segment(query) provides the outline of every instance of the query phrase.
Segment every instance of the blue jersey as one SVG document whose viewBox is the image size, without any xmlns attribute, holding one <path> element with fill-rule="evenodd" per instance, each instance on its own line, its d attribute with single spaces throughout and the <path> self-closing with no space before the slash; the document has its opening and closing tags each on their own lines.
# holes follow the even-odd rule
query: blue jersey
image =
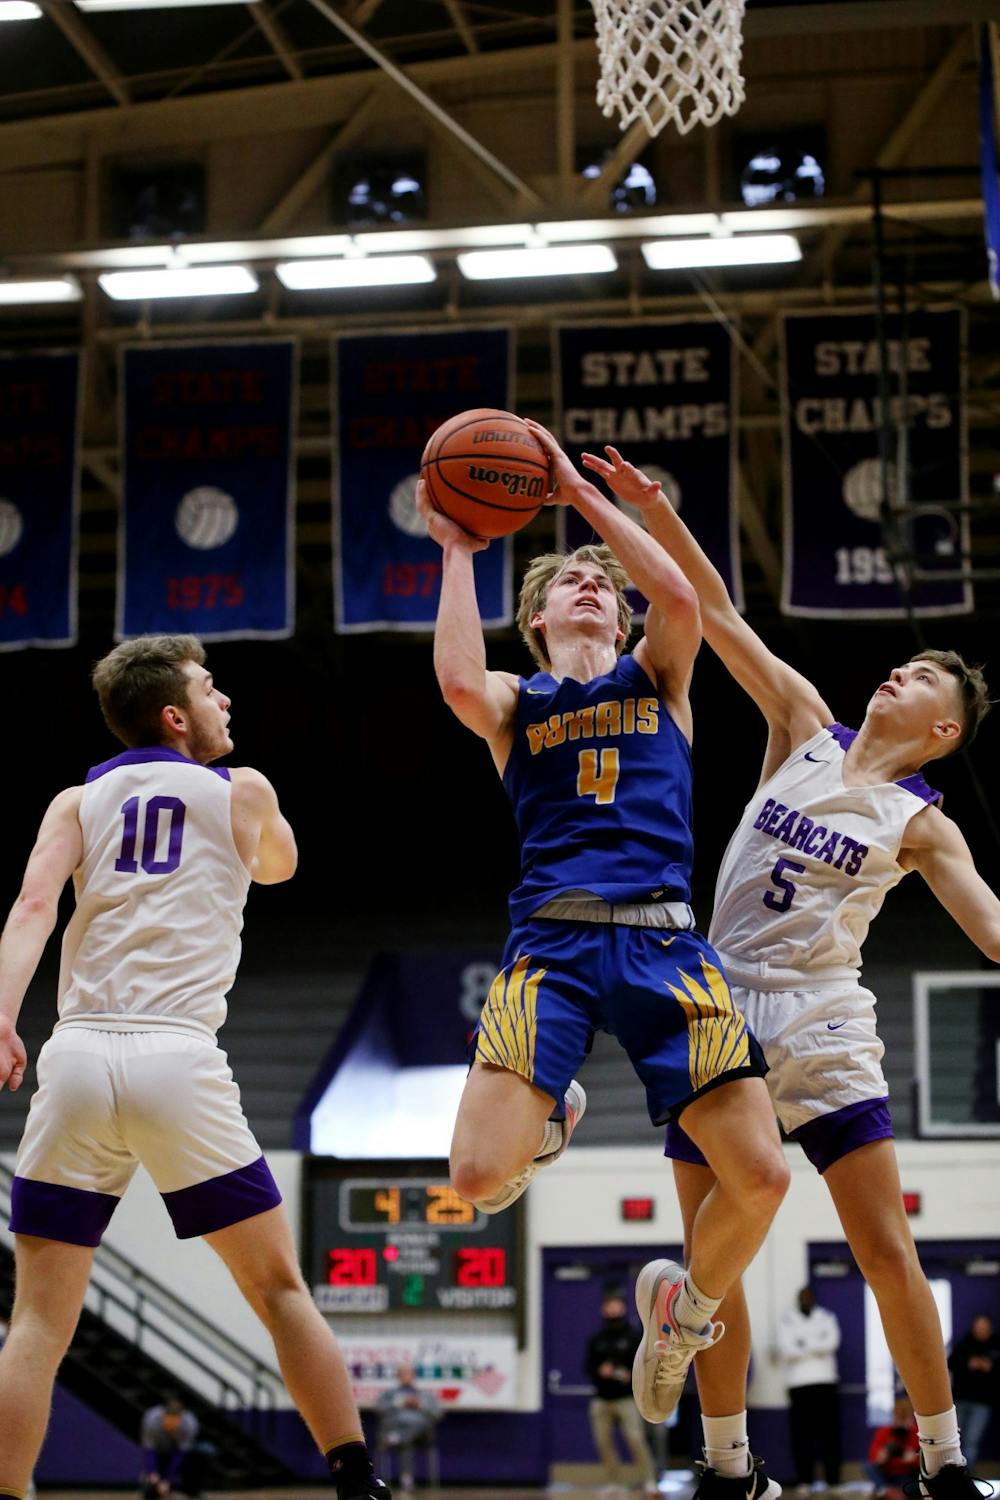
<svg viewBox="0 0 1000 1500">
<path fill-rule="evenodd" d="M 632 655 L 624 655 L 610 673 L 582 684 L 571 678 L 558 682 L 547 672 L 520 681 L 513 744 L 502 778 L 514 811 L 521 842 L 521 877 L 510 899 L 511 918 L 517 924 L 559 893 L 583 890 L 613 903 L 689 901 L 692 856 L 690 747 L 645 672 Z"/>
</svg>

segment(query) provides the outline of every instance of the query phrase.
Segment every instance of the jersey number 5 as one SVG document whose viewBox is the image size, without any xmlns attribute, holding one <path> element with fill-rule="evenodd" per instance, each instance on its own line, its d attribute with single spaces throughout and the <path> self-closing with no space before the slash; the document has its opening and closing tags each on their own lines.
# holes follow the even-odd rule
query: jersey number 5
<svg viewBox="0 0 1000 1500">
<path fill-rule="evenodd" d="M 148 875 L 170 874 L 179 867 L 186 809 L 182 799 L 170 796 L 153 796 L 146 803 L 140 859 L 142 868 Z M 139 867 L 136 860 L 141 798 L 134 796 L 126 801 L 120 809 L 124 822 L 121 850 L 115 862 L 115 870 L 122 873 L 136 873 Z M 166 857 L 156 858 L 160 832 L 160 816 L 163 811 L 169 813 Z"/>
<path fill-rule="evenodd" d="M 796 888 L 792 881 L 785 877 L 786 870 L 800 875 L 807 868 L 801 864 L 782 857 L 778 859 L 770 876 L 771 882 L 780 894 L 773 891 L 766 891 L 763 896 L 763 903 L 777 913 L 783 913 L 789 909 L 796 893 Z"/>
<path fill-rule="evenodd" d="M 577 781 L 577 793 L 580 797 L 593 795 L 598 805 L 613 803 L 619 775 L 619 752 L 617 748 L 601 749 L 598 763 L 598 751 L 591 749 L 579 751 L 579 769 Z"/>
</svg>

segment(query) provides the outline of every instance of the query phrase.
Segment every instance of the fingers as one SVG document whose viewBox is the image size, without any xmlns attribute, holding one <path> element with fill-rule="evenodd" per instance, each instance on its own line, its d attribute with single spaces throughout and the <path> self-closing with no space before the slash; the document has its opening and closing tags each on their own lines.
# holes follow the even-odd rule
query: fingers
<svg viewBox="0 0 1000 1500">
<path fill-rule="evenodd" d="M 525 424 L 551 456 L 561 451 L 558 441 L 548 429 L 533 419 L 525 418 Z"/>
<path fill-rule="evenodd" d="M 616 473 L 613 465 L 596 455 L 585 452 L 581 455 L 581 462 L 584 467 L 593 471 L 606 478 Z"/>
<path fill-rule="evenodd" d="M 422 477 L 418 479 L 416 490 L 416 509 L 426 522 L 433 511 L 426 483 Z"/>
<path fill-rule="evenodd" d="M 8 1086 L 11 1092 L 16 1092 L 23 1082 L 26 1068 L 26 1063 L 22 1061 L 15 1064 L 7 1080 Z"/>
</svg>

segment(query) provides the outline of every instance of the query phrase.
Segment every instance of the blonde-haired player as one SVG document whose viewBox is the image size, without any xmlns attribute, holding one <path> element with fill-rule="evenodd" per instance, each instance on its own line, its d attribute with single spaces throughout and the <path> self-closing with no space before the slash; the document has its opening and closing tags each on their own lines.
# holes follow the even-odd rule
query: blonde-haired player
<svg viewBox="0 0 1000 1500">
<path fill-rule="evenodd" d="M 722 861 L 710 931 L 770 1067 L 766 1080 L 780 1121 L 825 1178 L 854 1256 L 875 1296 L 889 1346 L 917 1416 L 921 1453 L 921 1490 L 929 1500 L 977 1500 L 978 1490 L 964 1463 L 938 1315 L 903 1208 L 873 995 L 860 984 L 861 944 L 889 889 L 917 869 L 945 908 L 986 956 L 1000 963 L 1000 901 L 980 877 L 958 826 L 943 814 L 920 768 L 969 742 L 990 704 L 982 674 L 953 651 L 925 650 L 892 670 L 873 694 L 859 732 L 838 724 L 814 685 L 772 654 L 732 605 L 723 580 L 655 483 L 608 447 L 608 460 L 585 454 L 584 465 L 602 476 L 619 498 L 640 508 L 647 527 L 697 590 L 706 639 L 767 718 L 768 739 L 760 780 Z M 699 1490 L 700 1500 L 739 1500 L 747 1458 L 745 1383 L 750 1351 L 750 1323 L 740 1287 L 721 1305 L 728 1331 L 725 1357 L 707 1351 L 696 1363 L 709 1462 Z M 667 1142 L 687 1227 L 693 1224 L 715 1178 L 704 1156 L 677 1125 L 668 1128 Z"/>
<path fill-rule="evenodd" d="M 53 1382 L 80 1315 L 93 1254 L 140 1161 L 156 1183 L 179 1238 L 201 1236 L 219 1254 L 274 1340 L 285 1383 L 330 1467 L 340 1500 L 388 1500 L 389 1489 L 373 1475 L 346 1369 L 330 1330 L 303 1282 L 280 1193 L 243 1113 L 226 1057 L 215 1042 L 239 959 L 244 905 L 251 880 L 266 885 L 290 879 L 298 863 L 294 836 L 267 778 L 251 768 L 219 769 L 211 763 L 231 751 L 229 700 L 213 683 L 200 642 L 193 636 L 152 636 L 123 642 L 98 664 L 92 676 L 108 726 L 128 748 L 55 797 L 42 822 L 18 897 L 0 939 L 0 1086 L 20 1087 L 27 1057 L 15 1028 L 21 1004 L 56 918 L 59 893 L 72 874 L 77 906 L 64 934 L 58 992 L 59 1021 L 38 1059 L 38 1083 L 17 1157 L 10 1226 L 16 1237 L 16 1292 L 9 1336 L 0 1355 L 0 1494 L 23 1498 L 47 1425 Z"/>
</svg>

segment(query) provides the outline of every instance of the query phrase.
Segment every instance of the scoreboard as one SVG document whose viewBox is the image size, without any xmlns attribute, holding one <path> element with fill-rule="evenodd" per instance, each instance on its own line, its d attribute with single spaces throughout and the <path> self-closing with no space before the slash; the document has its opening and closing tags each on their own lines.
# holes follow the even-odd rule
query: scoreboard
<svg viewBox="0 0 1000 1500">
<path fill-rule="evenodd" d="M 439 1161 L 347 1162 L 326 1156 L 305 1159 L 303 1252 L 306 1259 L 306 1277 L 322 1312 L 374 1314 L 405 1310 L 466 1313 L 479 1310 L 519 1312 L 521 1299 L 522 1205 L 518 1203 L 501 1215 L 486 1215 L 458 1196 L 448 1181 L 447 1164 Z"/>
</svg>

